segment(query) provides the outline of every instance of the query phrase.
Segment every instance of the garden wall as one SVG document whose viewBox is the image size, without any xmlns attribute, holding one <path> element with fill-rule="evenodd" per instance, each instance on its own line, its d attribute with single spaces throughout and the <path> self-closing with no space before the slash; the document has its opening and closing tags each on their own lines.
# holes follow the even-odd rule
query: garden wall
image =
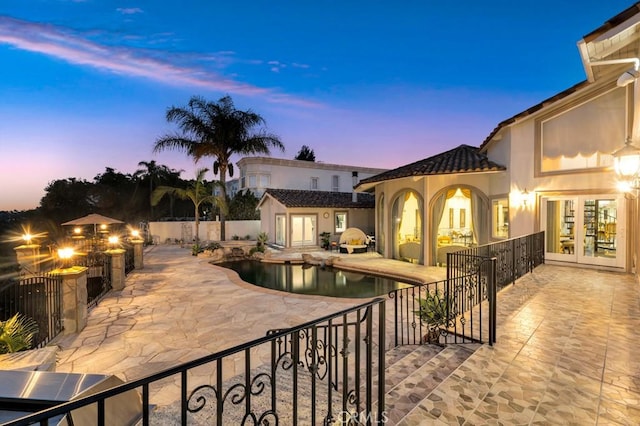
<svg viewBox="0 0 640 426">
<path fill-rule="evenodd" d="M 189 243 L 195 239 L 195 221 L 171 221 L 169 222 L 149 222 L 149 229 L 150 234 L 155 244 L 176 243 L 182 242 Z M 226 240 L 232 240 L 235 235 L 244 240 L 248 234 L 251 240 L 255 240 L 260 230 L 260 220 L 248 220 L 246 221 L 226 221 Z M 219 221 L 201 221 L 199 225 L 199 237 L 201 242 L 214 241 L 219 241 L 221 227 Z"/>
</svg>

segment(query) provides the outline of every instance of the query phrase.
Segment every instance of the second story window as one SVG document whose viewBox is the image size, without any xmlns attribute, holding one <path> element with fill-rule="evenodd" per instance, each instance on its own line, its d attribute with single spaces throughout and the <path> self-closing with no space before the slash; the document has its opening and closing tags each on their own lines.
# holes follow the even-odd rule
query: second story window
<svg viewBox="0 0 640 426">
<path fill-rule="evenodd" d="M 252 174 L 250 175 L 249 176 L 249 183 L 248 187 L 251 188 L 256 188 L 257 186 L 257 182 L 256 175 Z"/>
<path fill-rule="evenodd" d="M 332 191 L 335 192 L 339 192 L 340 188 L 339 181 L 339 175 L 333 175 L 332 178 Z"/>
<path fill-rule="evenodd" d="M 260 177 L 260 188 L 268 188 L 270 185 L 270 175 L 266 174 L 261 174 Z"/>
<path fill-rule="evenodd" d="M 318 177 L 311 177 L 310 188 L 312 190 L 318 190 Z"/>
</svg>

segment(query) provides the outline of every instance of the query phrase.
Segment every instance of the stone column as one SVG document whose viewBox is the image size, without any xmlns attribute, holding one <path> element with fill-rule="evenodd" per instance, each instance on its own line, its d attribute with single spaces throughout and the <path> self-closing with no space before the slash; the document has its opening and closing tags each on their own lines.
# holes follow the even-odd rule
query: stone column
<svg viewBox="0 0 640 426">
<path fill-rule="evenodd" d="M 139 270 L 137 269 L 142 269 L 144 267 L 143 256 L 143 240 L 132 240 L 131 242 L 133 246 L 134 252 L 134 269 Z"/>
<path fill-rule="evenodd" d="M 64 329 L 64 334 L 78 333 L 86 326 L 87 320 L 87 301 L 88 297 L 87 290 L 87 267 L 76 266 L 68 268 L 52 270 L 52 274 L 58 275 L 62 277 L 62 317 Z"/>
<path fill-rule="evenodd" d="M 40 271 L 40 262 L 41 258 L 40 251 L 40 245 L 36 244 L 26 244 L 13 248 L 16 252 L 17 257 L 17 261 L 20 266 L 20 268 L 29 274 L 38 274 Z"/>
<path fill-rule="evenodd" d="M 105 251 L 107 252 L 105 253 L 111 257 L 111 286 L 113 290 L 119 291 L 124 289 L 125 283 L 125 249 L 113 249 Z"/>
</svg>

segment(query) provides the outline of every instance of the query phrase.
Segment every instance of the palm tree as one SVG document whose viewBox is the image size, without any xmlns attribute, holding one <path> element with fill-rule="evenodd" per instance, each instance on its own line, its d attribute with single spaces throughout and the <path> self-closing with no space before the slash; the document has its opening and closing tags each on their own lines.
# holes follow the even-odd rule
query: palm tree
<svg viewBox="0 0 640 426">
<path fill-rule="evenodd" d="M 195 210 L 195 242 L 199 243 L 199 228 L 200 218 L 199 209 L 202 204 L 208 203 L 212 204 L 219 203 L 219 198 L 213 195 L 209 190 L 204 180 L 204 176 L 210 169 L 202 168 L 197 171 L 196 180 L 191 182 L 188 188 L 178 188 L 167 186 L 160 186 L 155 189 L 152 194 L 152 205 L 157 205 L 162 198 L 167 194 L 175 196 L 181 199 L 189 199 L 193 202 Z"/>
<path fill-rule="evenodd" d="M 33 319 L 24 316 L 18 313 L 5 321 L 0 321 L 0 354 L 12 353 L 28 349 L 32 346 L 34 337 L 38 332 L 38 325 Z"/>
<path fill-rule="evenodd" d="M 183 170 L 178 171 L 174 169 L 170 169 L 167 165 L 158 165 L 154 159 L 148 162 L 141 160 L 138 164 L 139 167 L 143 167 L 143 169 L 138 169 L 133 176 L 142 180 L 147 179 L 149 180 L 149 190 L 150 212 L 149 220 L 153 220 L 153 205 L 151 201 L 154 185 L 170 179 L 172 175 L 179 175 Z M 173 197 L 170 201 L 171 216 L 173 216 Z"/>
<path fill-rule="evenodd" d="M 221 223 L 221 240 L 225 242 L 226 179 L 227 172 L 233 178 L 233 166 L 229 158 L 235 154 L 243 155 L 262 154 L 269 155 L 271 146 L 284 151 L 284 146 L 277 136 L 266 133 L 264 129 L 254 130 L 257 126 L 265 125 L 265 121 L 260 115 L 250 110 L 242 111 L 235 108 L 231 97 L 227 96 L 221 98 L 216 102 L 207 101 L 200 97 L 194 96 L 190 99 L 187 107 L 170 107 L 166 114 L 167 121 L 177 123 L 181 132 L 164 136 L 156 140 L 154 147 L 154 153 L 166 149 L 175 149 L 184 151 L 197 162 L 204 157 L 214 157 L 213 168 L 214 175 L 220 173 L 221 205 L 220 219 Z"/>
</svg>

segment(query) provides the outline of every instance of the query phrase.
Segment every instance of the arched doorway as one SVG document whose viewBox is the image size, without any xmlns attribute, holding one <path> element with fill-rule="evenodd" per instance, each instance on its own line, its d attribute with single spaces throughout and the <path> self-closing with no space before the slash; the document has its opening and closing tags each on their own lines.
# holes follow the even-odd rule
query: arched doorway
<svg viewBox="0 0 640 426">
<path fill-rule="evenodd" d="M 413 262 L 424 263 L 423 255 L 424 251 L 423 241 L 422 237 L 423 233 L 422 225 L 423 221 L 423 204 L 422 197 L 416 192 L 412 190 L 404 190 L 395 199 L 392 206 L 392 218 L 393 258 Z"/>
<path fill-rule="evenodd" d="M 434 198 L 431 211 L 431 241 L 432 265 L 442 265 L 446 263 L 446 253 L 464 248 L 488 243 L 488 220 L 489 212 L 487 199 L 481 192 L 471 187 L 455 186 L 443 190 Z"/>
</svg>

